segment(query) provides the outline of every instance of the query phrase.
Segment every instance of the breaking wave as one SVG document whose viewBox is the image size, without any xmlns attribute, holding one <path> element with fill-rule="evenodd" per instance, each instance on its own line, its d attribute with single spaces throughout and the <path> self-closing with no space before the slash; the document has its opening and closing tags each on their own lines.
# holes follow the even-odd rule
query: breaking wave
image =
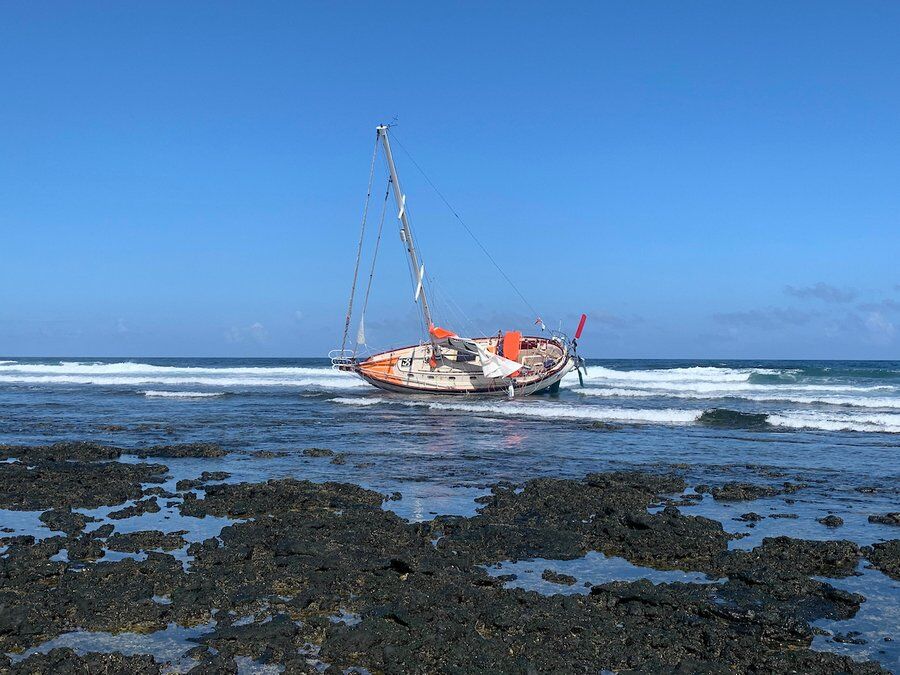
<svg viewBox="0 0 900 675">
<path fill-rule="evenodd" d="M 686 399 L 737 398 L 758 402 L 777 402 L 886 409 L 900 409 L 900 398 L 885 397 L 845 396 L 810 396 L 787 391 L 783 392 L 773 391 L 757 394 L 734 391 L 723 391 L 714 395 L 688 391 L 669 391 L 665 392 L 619 388 L 578 388 L 573 390 L 581 395 L 614 398 L 648 398 L 661 396 Z M 882 387 L 874 387 L 867 390 L 885 389 Z"/>
<path fill-rule="evenodd" d="M 43 385 L 89 385 L 112 386 L 124 385 L 145 386 L 159 385 L 168 387 L 189 386 L 247 388 L 262 387 L 285 387 L 328 390 L 367 388 L 367 384 L 351 374 L 339 372 L 327 367 L 199 367 L 160 366 L 137 362 L 95 363 L 63 361 L 57 364 L 28 364 L 16 363 L 0 364 L 0 383 Z"/>
<path fill-rule="evenodd" d="M 213 398 L 225 396 L 227 392 L 205 392 L 183 391 L 167 391 L 147 390 L 140 393 L 147 397 L 172 398 Z"/>
<path fill-rule="evenodd" d="M 767 419 L 768 423 L 775 426 L 796 429 L 832 431 L 877 432 L 888 433 L 900 433 L 900 414 L 881 414 L 849 413 L 841 415 L 820 413 L 811 411 L 801 411 L 788 413 L 770 414 Z"/>
<path fill-rule="evenodd" d="M 376 397 L 360 397 L 356 398 L 335 398 L 330 400 L 341 404 L 367 406 L 379 403 L 397 404 L 405 407 L 424 408 L 437 411 L 466 412 L 478 415 L 546 419 L 668 424 L 685 424 L 695 422 L 704 411 L 698 410 L 664 409 L 637 409 L 607 408 L 559 403 L 549 404 L 540 400 L 532 402 L 501 401 L 493 402 L 470 402 L 464 403 L 421 400 L 387 399 Z"/>
<path fill-rule="evenodd" d="M 385 402 L 384 399 L 377 397 L 338 397 L 330 400 L 333 402 L 346 405 L 369 406 Z"/>
<path fill-rule="evenodd" d="M 495 402 L 468 402 L 464 403 L 375 397 L 337 397 L 329 400 L 340 404 L 366 407 L 378 404 L 384 404 L 441 411 L 470 413 L 481 416 L 527 418 L 553 420 L 576 420 L 636 424 L 699 425 L 721 429 L 772 430 L 776 428 L 828 431 L 843 431 L 900 433 L 900 414 L 873 414 L 857 413 L 831 414 L 802 411 L 794 413 L 757 413 L 718 408 L 703 410 L 669 408 L 645 409 L 610 408 L 585 405 L 573 405 L 561 403 L 501 401 Z"/>
</svg>

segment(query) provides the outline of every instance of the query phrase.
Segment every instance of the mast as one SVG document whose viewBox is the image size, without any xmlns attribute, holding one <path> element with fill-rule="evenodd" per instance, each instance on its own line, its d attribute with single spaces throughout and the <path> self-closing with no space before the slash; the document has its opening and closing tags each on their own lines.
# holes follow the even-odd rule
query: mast
<svg viewBox="0 0 900 675">
<path fill-rule="evenodd" d="M 421 300 L 420 304 L 426 328 L 429 332 L 429 338 L 434 344 L 434 339 L 429 330 L 434 326 L 424 286 L 424 266 L 420 264 L 414 243 L 405 206 L 405 197 L 402 193 L 388 138 L 388 125 L 379 125 L 377 129 L 378 136 L 382 141 L 389 170 L 396 204 L 399 210 L 398 217 L 401 222 L 401 238 L 405 245 L 417 284 L 415 298 L 417 302 Z"/>
</svg>

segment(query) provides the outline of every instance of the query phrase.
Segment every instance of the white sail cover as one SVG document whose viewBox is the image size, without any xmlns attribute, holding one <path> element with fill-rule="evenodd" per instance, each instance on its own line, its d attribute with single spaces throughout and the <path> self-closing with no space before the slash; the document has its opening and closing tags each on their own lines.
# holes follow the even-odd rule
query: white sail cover
<svg viewBox="0 0 900 675">
<path fill-rule="evenodd" d="M 522 368 L 522 364 L 490 352 L 479 344 L 469 339 L 451 335 L 440 340 L 439 344 L 460 352 L 464 352 L 477 355 L 480 364 L 485 377 L 492 378 L 501 378 L 509 376 Z"/>
<path fill-rule="evenodd" d="M 517 362 L 489 352 L 484 348 L 479 345 L 476 345 L 481 366 L 485 377 L 494 378 L 508 377 L 513 373 L 521 369 L 522 365 Z"/>
</svg>

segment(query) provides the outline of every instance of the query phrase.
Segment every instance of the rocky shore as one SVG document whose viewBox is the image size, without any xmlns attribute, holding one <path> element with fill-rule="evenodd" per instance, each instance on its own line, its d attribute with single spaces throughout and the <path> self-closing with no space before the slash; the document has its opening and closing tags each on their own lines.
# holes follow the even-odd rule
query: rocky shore
<svg viewBox="0 0 900 675">
<path fill-rule="evenodd" d="M 775 536 L 749 551 L 728 548 L 735 536 L 714 520 L 681 512 L 697 496 L 678 475 L 635 472 L 595 473 L 578 480 L 548 479 L 493 486 L 474 517 L 442 516 L 412 524 L 385 508 L 388 496 L 347 483 L 316 483 L 289 478 L 256 483 L 222 483 L 229 475 L 212 470 L 224 451 L 211 444 L 149 447 L 130 454 L 147 461 L 119 461 L 125 451 L 84 442 L 37 447 L 0 446 L 0 510 L 37 512 L 50 537 L 0 531 L 0 670 L 7 672 L 237 672 L 238 665 L 277 666 L 285 672 L 584 672 L 774 672 L 887 673 L 881 665 L 811 648 L 819 620 L 853 618 L 866 598 L 823 581 L 854 576 L 862 562 L 900 580 L 900 539 L 863 547 L 842 539 L 811 541 Z M 706 574 L 706 583 L 620 581 L 584 586 L 584 592 L 549 595 L 510 586 L 511 578 L 487 573 L 497 563 L 530 559 L 574 560 L 594 551 L 654 570 L 681 570 Z M 177 665 L 142 655 L 41 647 L 70 632 L 151 635 L 173 625 L 198 628 Z M 122 531 L 127 519 L 158 513 L 163 506 L 176 510 L 183 520 L 221 520 L 227 524 L 215 535 L 192 541 L 181 528 Z M 786 482 L 778 488 L 729 483 L 707 488 L 716 500 L 748 501 L 777 492 L 792 494 L 804 486 Z M 165 458 L 208 458 L 210 471 L 171 486 Z M 543 578 L 563 588 L 574 586 L 575 578 L 546 570 Z M 309 456 L 331 459 L 332 454 L 316 448 Z"/>
</svg>

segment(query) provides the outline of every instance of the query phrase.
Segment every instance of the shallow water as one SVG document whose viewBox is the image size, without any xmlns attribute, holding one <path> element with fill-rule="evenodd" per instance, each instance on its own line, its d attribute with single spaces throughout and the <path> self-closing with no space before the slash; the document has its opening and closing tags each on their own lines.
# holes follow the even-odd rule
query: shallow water
<svg viewBox="0 0 900 675">
<path fill-rule="evenodd" d="M 622 558 L 616 557 L 609 557 L 597 552 L 590 552 L 583 557 L 572 560 L 556 560 L 539 558 L 512 562 L 506 562 L 485 567 L 488 574 L 494 576 L 512 574 L 517 575 L 515 579 L 504 582 L 504 588 L 521 588 L 547 594 L 588 594 L 590 585 L 597 585 L 613 581 L 632 581 L 646 579 L 654 583 L 710 583 L 715 581 L 704 574 L 674 570 L 660 570 L 635 565 Z M 576 581 L 570 585 L 559 584 L 543 579 L 542 575 L 545 570 L 574 577 Z"/>
<path fill-rule="evenodd" d="M 173 623 L 163 630 L 147 634 L 92 632 L 79 630 L 63 634 L 39 646 L 10 656 L 14 663 L 26 658 L 35 653 L 46 653 L 55 648 L 69 647 L 79 654 L 90 652 L 120 652 L 125 655 L 146 654 L 152 655 L 157 661 L 172 664 L 167 672 L 185 672 L 197 662 L 183 658 L 186 652 L 198 644 L 192 640 L 214 630 L 215 622 L 210 623 L 192 627 L 184 627 Z"/>
<path fill-rule="evenodd" d="M 510 401 L 494 398 L 410 398 L 383 393 L 348 375 L 331 370 L 325 360 L 147 359 L 0 359 L 0 443 L 41 444 L 64 440 L 91 440 L 129 448 L 194 441 L 215 442 L 237 452 L 220 459 L 162 459 L 171 471 L 164 488 L 174 491 L 175 481 L 215 469 L 230 472 L 229 481 L 259 481 L 278 476 L 343 481 L 402 496 L 383 505 L 408 520 L 427 520 L 438 514 L 474 515 L 487 486 L 503 479 L 517 483 L 539 476 L 579 478 L 594 470 L 645 468 L 682 473 L 691 487 L 737 480 L 778 485 L 787 479 L 807 485 L 797 493 L 741 503 L 722 503 L 708 496 L 682 511 L 720 520 L 728 531 L 745 535 L 730 545 L 750 549 L 769 535 L 816 539 L 848 538 L 862 545 L 898 537 L 899 528 L 868 523 L 868 515 L 900 510 L 900 362 L 742 362 L 590 361 L 584 387 L 574 375 L 567 378 L 559 394 Z M 161 511 L 112 522 L 119 533 L 156 528 L 165 532 L 185 530 L 188 543 L 218 535 L 228 519 L 183 517 L 160 496 Z M 535 580 L 517 568 L 522 581 L 556 593 L 571 590 L 539 579 L 543 569 L 569 570 L 580 582 L 630 578 L 634 571 L 595 553 L 557 568 L 534 562 Z M 900 608 L 900 590 L 865 571 L 854 590 L 879 596 L 879 615 L 860 614 L 880 631 Z M 45 538 L 54 534 L 38 520 L 39 512 L 0 511 L 0 527 Z M 301 454 L 308 447 L 329 448 L 344 455 L 342 463 Z M 816 521 L 831 512 L 841 517 L 845 525 L 831 530 Z M 816 647 L 844 651 L 857 648 L 817 637 Z M 887 665 L 895 652 L 886 644 L 870 654 Z M 733 519 L 751 510 L 765 517 L 753 526 Z M 123 505 L 81 512 L 101 518 Z M 105 560 L 139 556 L 108 551 Z M 189 565 L 186 548 L 172 553 Z M 274 451 L 275 457 L 253 457 L 255 451 Z M 142 461 L 127 455 L 121 461 Z"/>
</svg>

